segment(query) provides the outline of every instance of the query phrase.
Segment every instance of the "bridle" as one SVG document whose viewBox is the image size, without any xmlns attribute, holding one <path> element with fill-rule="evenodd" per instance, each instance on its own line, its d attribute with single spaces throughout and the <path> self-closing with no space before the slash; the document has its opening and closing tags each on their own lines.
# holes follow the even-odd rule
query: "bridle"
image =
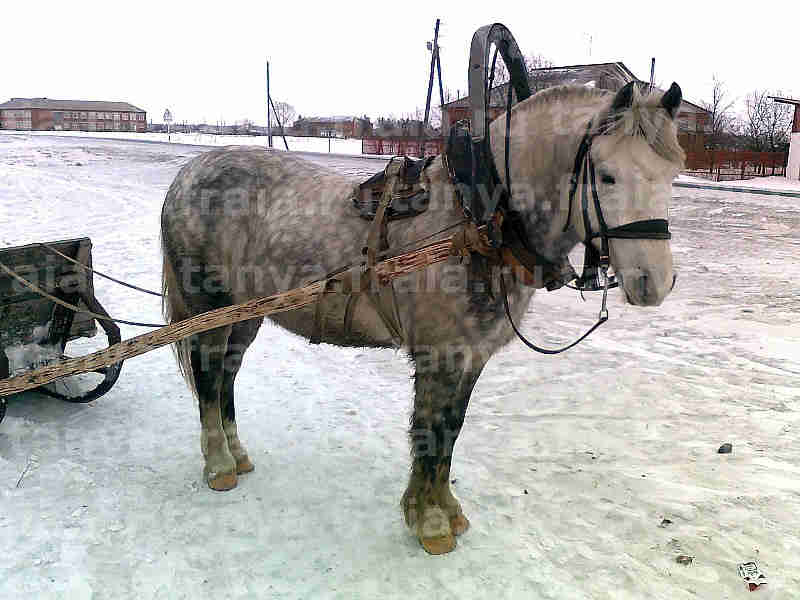
<svg viewBox="0 0 800 600">
<path fill-rule="evenodd" d="M 470 197 L 464 208 L 468 216 L 479 224 L 487 225 L 490 245 L 500 251 L 504 244 L 501 231 L 493 227 L 496 213 L 515 213 L 511 208 L 510 150 L 510 131 L 512 99 L 512 86 L 518 101 L 526 99 L 530 94 L 527 76 L 518 46 L 509 30 L 501 24 L 496 23 L 481 28 L 474 34 L 471 47 L 469 75 L 470 98 L 472 106 L 472 139 L 468 149 L 471 160 L 471 172 L 465 174 L 471 185 Z M 569 195 L 568 217 L 564 232 L 570 228 L 573 206 L 578 188 L 582 187 L 581 210 L 584 227 L 585 258 L 583 272 L 571 287 L 580 291 L 603 291 L 602 303 L 597 322 L 577 340 L 559 349 L 543 348 L 527 340 L 518 329 L 512 318 L 509 306 L 504 274 L 500 272 L 500 285 L 506 314 L 513 331 L 527 347 L 544 354 L 559 354 L 577 345 L 608 320 L 607 297 L 608 290 L 619 285 L 617 279 L 608 275 L 610 265 L 609 239 L 656 239 L 665 240 L 671 237 L 666 219 L 651 219 L 636 221 L 611 228 L 607 226 L 600 203 L 595 168 L 591 155 L 592 143 L 597 136 L 603 135 L 615 117 L 613 111 L 597 129 L 593 131 L 593 120 L 589 122 L 576 154 Z M 500 180 L 489 143 L 489 106 L 497 52 L 501 54 L 510 74 L 505 109 L 505 185 Z M 591 195 L 598 224 L 598 231 L 593 230 L 589 213 L 588 191 Z M 480 203 L 477 185 L 485 185 L 489 192 L 488 203 Z M 630 82 L 618 93 L 632 97 L 634 82 Z M 495 50 L 491 63 L 491 74 L 486 78 L 490 47 L 493 43 Z M 600 237 L 600 252 L 595 248 L 593 241 Z"/>
<path fill-rule="evenodd" d="M 526 339 L 518 329 L 510 313 L 506 288 L 503 274 L 499 275 L 506 315 L 515 333 L 526 346 L 540 353 L 547 354 L 559 354 L 575 346 L 586 338 L 609 318 L 607 303 L 608 290 L 619 286 L 618 278 L 609 276 L 608 272 L 610 265 L 609 239 L 653 239 L 666 240 L 671 238 L 667 219 L 651 219 L 636 221 L 609 228 L 604 217 L 597 186 L 596 170 L 591 155 L 592 142 L 599 133 L 592 133 L 592 121 L 590 121 L 577 151 L 570 185 L 568 215 L 563 231 L 567 232 L 571 226 L 573 206 L 578 189 L 582 189 L 581 198 L 581 212 L 584 230 L 583 242 L 585 249 L 583 273 L 575 282 L 574 288 L 581 292 L 603 290 L 602 301 L 597 322 L 579 338 L 568 345 L 558 349 L 543 348 Z M 591 195 L 599 230 L 593 231 L 589 210 L 589 196 Z M 595 238 L 600 238 L 600 252 L 592 243 Z M 506 181 L 510 190 L 509 171 L 507 166 Z M 509 128 L 507 120 L 506 135 L 508 135 Z M 507 111 L 507 119 L 510 119 L 510 111 Z M 508 149 L 508 138 L 505 145 Z M 582 177 L 582 185 L 578 184 Z"/>
<path fill-rule="evenodd" d="M 610 266 L 609 239 L 658 239 L 665 240 L 671 238 L 667 219 L 650 219 L 631 222 L 609 229 L 604 217 L 597 187 L 597 175 L 590 151 L 594 139 L 607 128 L 600 127 L 598 132 L 592 132 L 593 121 L 590 121 L 577 151 L 571 181 L 567 221 L 563 229 L 564 233 L 569 229 L 572 218 L 573 206 L 582 176 L 581 212 L 583 221 L 585 253 L 583 274 L 576 281 L 575 289 L 582 291 L 598 291 L 606 286 L 602 280 L 608 280 L 607 290 L 616 287 L 620 284 L 615 277 L 608 278 L 607 273 Z M 593 232 L 589 211 L 588 191 L 591 195 L 599 229 Z M 599 237 L 601 247 L 599 252 L 591 242 Z"/>
</svg>

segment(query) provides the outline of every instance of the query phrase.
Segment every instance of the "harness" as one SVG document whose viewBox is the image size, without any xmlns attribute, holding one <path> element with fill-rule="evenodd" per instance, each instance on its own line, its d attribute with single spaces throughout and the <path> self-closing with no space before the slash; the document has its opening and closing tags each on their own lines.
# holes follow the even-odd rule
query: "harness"
<svg viewBox="0 0 800 600">
<path fill-rule="evenodd" d="M 515 324 L 510 311 L 504 273 L 500 272 L 500 287 L 507 317 L 514 332 L 528 348 L 544 354 L 558 354 L 577 345 L 608 319 L 607 292 L 620 284 L 615 277 L 609 277 L 609 239 L 670 239 L 667 219 L 647 219 L 608 228 L 599 199 L 595 168 L 590 151 L 594 139 L 608 130 L 608 125 L 616 118 L 615 109 L 595 128 L 590 120 L 576 153 L 569 194 L 568 218 L 561 236 L 571 245 L 580 241 L 585 247 L 583 273 L 578 277 L 566 257 L 548 258 L 532 246 L 522 214 L 511 207 L 510 140 L 511 110 L 515 95 L 518 102 L 531 96 L 523 57 L 510 31 L 502 24 L 496 23 L 479 28 L 472 38 L 469 68 L 469 95 L 472 109 L 471 130 L 458 123 L 451 128 L 442 160 L 454 185 L 466 219 L 445 229 L 462 228 L 453 238 L 451 253 L 464 255 L 476 252 L 486 257 L 494 265 L 523 267 L 522 283 L 551 290 L 566 286 L 581 292 L 603 290 L 602 303 L 597 322 L 577 340 L 560 349 L 541 348 L 525 338 Z M 407 217 L 424 212 L 428 204 L 427 194 L 420 184 L 420 176 L 430 161 L 410 161 L 404 157 L 395 157 L 384 170 L 356 189 L 353 201 L 362 218 L 373 220 L 364 249 L 364 280 L 369 281 L 382 251 L 386 251 L 386 224 L 388 220 Z M 505 185 L 501 179 L 491 151 L 489 130 L 491 93 L 498 53 L 502 56 L 510 75 L 505 104 Z M 367 294 L 397 346 L 402 342 L 403 334 L 393 289 L 377 287 L 378 293 Z M 584 235 L 582 240 L 570 225 L 575 197 L 580 189 Z M 315 317 L 317 334 L 312 337 L 312 342 L 320 342 L 324 328 L 321 299 L 318 303 Z M 619 92 L 618 97 L 631 99 L 635 83 L 631 82 Z M 599 230 L 593 230 L 589 213 L 591 195 Z M 348 301 L 345 318 L 346 331 L 354 305 L 352 297 Z M 600 237 L 600 251 L 592 242 Z M 490 60 L 491 45 L 496 48 Z"/>
<path fill-rule="evenodd" d="M 472 39 L 469 69 L 469 86 L 472 109 L 471 133 L 459 126 L 451 130 L 445 155 L 451 178 L 459 187 L 465 214 L 477 225 L 486 225 L 489 244 L 500 252 L 507 248 L 528 269 L 553 264 L 529 246 L 530 237 L 524 233 L 524 222 L 511 207 L 510 148 L 511 111 L 514 91 L 518 101 L 529 98 L 530 91 L 521 53 L 510 31 L 503 24 L 496 23 L 478 29 Z M 581 209 L 585 233 L 582 240 L 586 249 L 582 276 L 548 282 L 547 289 L 556 289 L 574 278 L 577 291 L 603 291 L 602 303 L 597 322 L 577 340 L 559 350 L 540 347 L 526 339 L 517 328 L 510 313 L 504 275 L 500 273 L 500 283 L 506 315 L 515 333 L 526 346 L 543 354 L 558 354 L 578 344 L 608 319 L 607 290 L 620 285 L 616 278 L 609 278 L 609 239 L 671 239 L 667 219 L 650 219 L 633 222 L 610 228 L 606 224 L 598 194 L 595 168 L 590 152 L 593 140 L 608 128 L 602 126 L 593 131 L 591 120 L 577 151 L 571 182 L 567 222 L 562 233 L 569 235 L 574 200 L 582 177 Z M 506 96 L 505 159 L 505 186 L 500 180 L 490 147 L 489 124 L 490 97 L 498 51 L 511 74 Z M 588 193 L 591 193 L 599 227 L 598 231 L 593 231 L 590 218 Z M 533 259 L 533 264 L 521 258 L 520 243 Z M 492 43 L 496 46 L 489 70 L 489 54 Z M 620 93 L 632 94 L 632 81 Z M 600 252 L 591 242 L 600 237 Z M 513 227 L 502 227 L 502 223 L 514 223 Z"/>
</svg>

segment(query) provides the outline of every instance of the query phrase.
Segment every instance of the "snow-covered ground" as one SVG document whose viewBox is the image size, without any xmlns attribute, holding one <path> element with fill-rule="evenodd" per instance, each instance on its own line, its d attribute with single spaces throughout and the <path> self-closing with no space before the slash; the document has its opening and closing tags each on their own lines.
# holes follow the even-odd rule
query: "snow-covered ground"
<svg viewBox="0 0 800 600">
<path fill-rule="evenodd" d="M 688 175 L 681 175 L 676 179 L 681 182 L 736 188 L 745 188 L 766 190 L 785 191 L 800 192 L 800 180 L 795 180 L 782 176 L 775 176 L 759 177 L 743 180 L 728 180 L 718 182 Z"/>
<path fill-rule="evenodd" d="M 675 188 L 671 219 L 678 283 L 662 307 L 644 309 L 611 302 L 611 320 L 581 345 L 558 357 L 537 356 L 514 342 L 492 359 L 477 385 L 456 451 L 452 477 L 472 526 L 451 554 L 429 557 L 403 526 L 399 506 L 409 465 L 406 432 L 412 392 L 407 361 L 393 352 L 313 346 L 266 323 L 248 354 L 237 384 L 239 428 L 257 468 L 228 493 L 212 493 L 202 481 L 197 410 L 167 348 L 126 362 L 116 388 L 90 405 L 69 405 L 32 392 L 12 397 L 0 433 L 0 598 L 82 599 L 339 598 L 679 599 L 792 598 L 800 597 L 800 297 L 800 206 L 796 200 L 754 194 Z M 154 290 L 160 285 L 159 213 L 165 191 L 181 164 L 204 149 L 175 145 L 0 134 L 0 246 L 90 235 L 96 268 Z M 550 345 L 583 331 L 595 319 L 599 298 L 584 303 L 566 291 L 537 294 L 522 330 Z M 114 316 L 148 321 L 161 319 L 158 300 L 95 278 L 98 298 Z M 767 588 L 750 594 L 737 573 L 737 564 L 755 559 L 770 580 Z M 381 167 L 377 161 L 309 156 L 348 173 L 366 175 Z M 675 562 L 680 553 L 695 558 L 688 567 Z M 733 443 L 733 454 L 716 453 L 723 442 Z M 122 326 L 124 338 L 142 332 L 139 328 Z"/>
<path fill-rule="evenodd" d="M 68 131 L 25 132 L 17 131 L 5 131 L 1 134 L 11 136 L 17 135 L 27 138 L 33 136 L 101 139 L 158 142 L 187 145 L 206 146 L 248 145 L 267 146 L 266 136 L 222 135 L 198 133 L 187 134 L 174 133 L 102 132 Z M 285 136 L 290 151 L 328 153 L 348 155 L 361 155 L 362 144 L 360 139 L 349 139 Z M 273 139 L 273 147 L 277 150 L 286 150 L 282 137 L 275 135 Z"/>
</svg>

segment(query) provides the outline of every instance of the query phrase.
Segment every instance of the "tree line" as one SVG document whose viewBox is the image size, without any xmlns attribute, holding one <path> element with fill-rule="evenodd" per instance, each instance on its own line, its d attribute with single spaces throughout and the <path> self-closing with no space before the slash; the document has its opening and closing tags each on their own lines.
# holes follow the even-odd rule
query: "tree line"
<svg viewBox="0 0 800 600">
<path fill-rule="evenodd" d="M 783 97 L 784 93 L 780 90 L 771 91 L 762 89 L 753 90 L 745 96 L 738 110 L 735 99 L 731 95 L 725 83 L 715 75 L 712 80 L 711 98 L 699 104 L 709 112 L 709 124 L 710 134 L 706 140 L 706 146 L 712 149 L 742 150 L 784 152 L 788 151 L 794 112 L 793 106 L 774 102 L 769 96 Z"/>
</svg>

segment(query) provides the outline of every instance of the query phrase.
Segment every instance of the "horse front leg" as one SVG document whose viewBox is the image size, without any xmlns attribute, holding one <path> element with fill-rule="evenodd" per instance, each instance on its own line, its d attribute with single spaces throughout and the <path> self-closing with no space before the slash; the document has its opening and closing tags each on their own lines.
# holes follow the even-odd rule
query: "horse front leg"
<svg viewBox="0 0 800 600">
<path fill-rule="evenodd" d="M 463 513 L 460 504 L 450 490 L 450 469 L 454 444 L 462 428 L 471 392 L 486 362 L 473 355 L 469 348 L 457 351 L 452 348 L 432 349 L 412 353 L 416 368 L 414 410 L 411 420 L 410 434 L 412 458 L 412 469 L 409 484 L 401 502 L 406 523 L 416 535 L 424 549 L 431 554 L 441 554 L 453 550 L 456 544 L 455 537 L 468 529 L 469 522 Z"/>
</svg>

